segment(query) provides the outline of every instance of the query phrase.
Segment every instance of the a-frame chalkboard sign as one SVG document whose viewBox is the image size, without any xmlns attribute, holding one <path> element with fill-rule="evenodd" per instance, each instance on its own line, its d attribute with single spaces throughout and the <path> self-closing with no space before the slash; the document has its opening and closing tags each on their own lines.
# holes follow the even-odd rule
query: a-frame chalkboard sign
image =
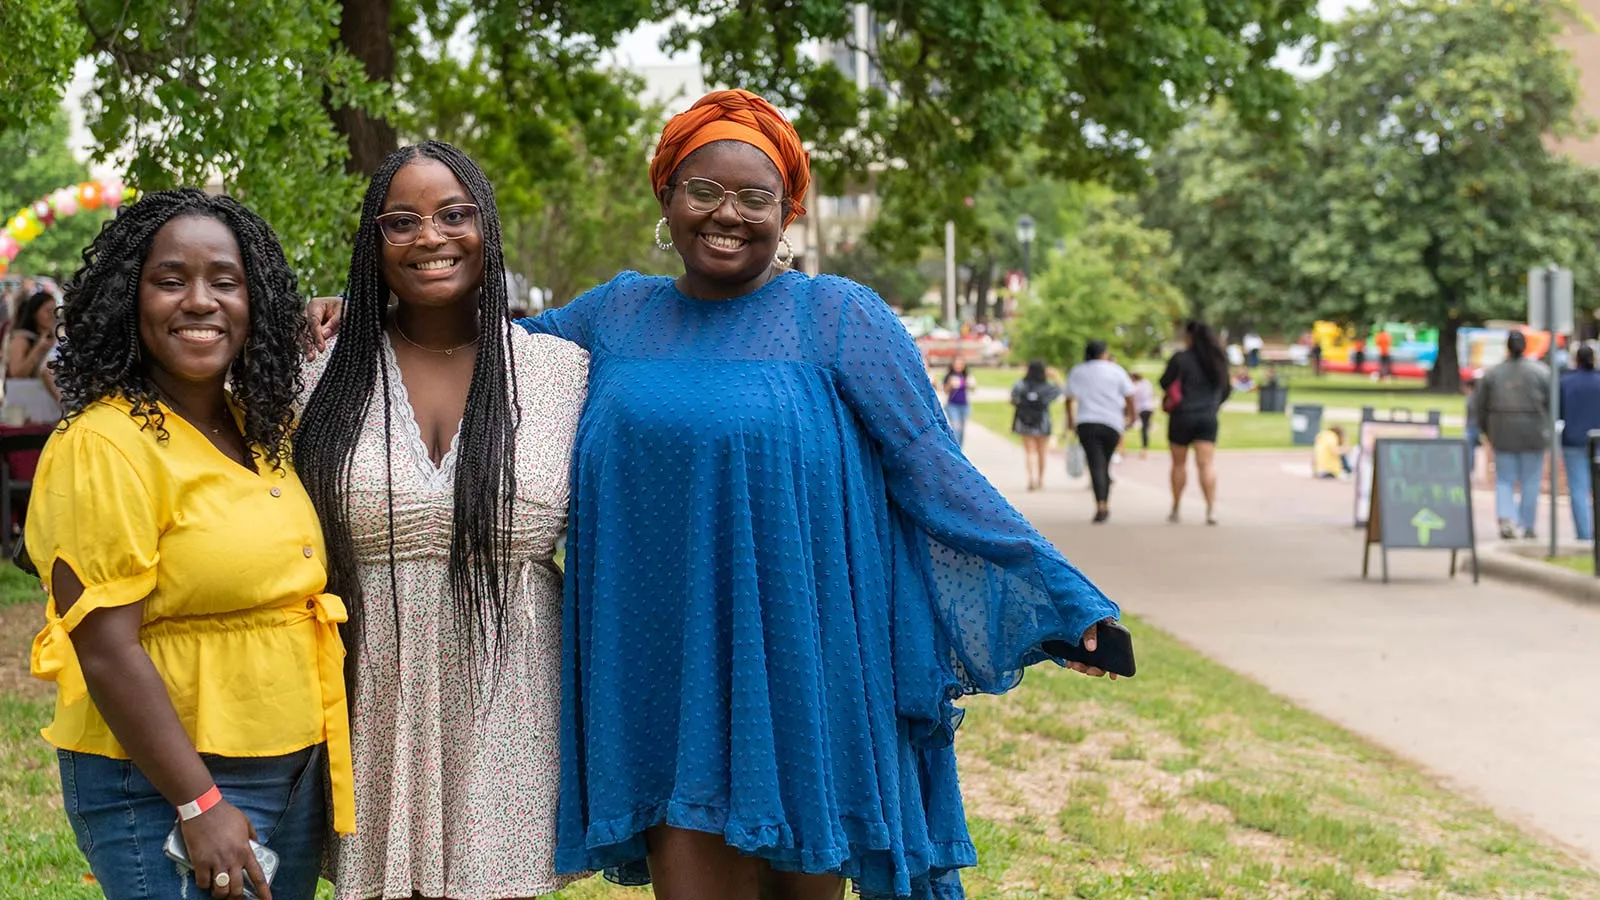
<svg viewBox="0 0 1600 900">
<path fill-rule="evenodd" d="M 1362 577 L 1368 577 L 1371 545 L 1379 544 L 1384 582 L 1388 582 L 1388 549 L 1450 550 L 1450 576 L 1456 575 L 1458 551 L 1465 550 L 1471 552 L 1474 583 L 1479 576 L 1466 442 L 1458 439 L 1418 438 L 1382 438 L 1376 441 L 1373 456 L 1373 482 L 1364 549 Z"/>
</svg>

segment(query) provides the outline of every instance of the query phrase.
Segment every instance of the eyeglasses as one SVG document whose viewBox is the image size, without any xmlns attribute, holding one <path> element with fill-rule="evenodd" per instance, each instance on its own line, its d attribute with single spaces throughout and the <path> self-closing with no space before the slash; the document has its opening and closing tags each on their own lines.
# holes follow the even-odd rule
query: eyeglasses
<svg viewBox="0 0 1600 900">
<path fill-rule="evenodd" d="M 376 221 L 385 240 L 393 246 L 405 246 L 415 243 L 422 236 L 423 222 L 431 222 L 436 232 L 441 238 L 452 239 L 464 237 L 474 230 L 479 211 L 477 205 L 466 203 L 442 207 L 430 215 L 420 216 L 411 212 L 397 211 L 376 216 Z"/>
<path fill-rule="evenodd" d="M 726 190 L 723 185 L 709 179 L 695 177 L 685 180 L 682 184 L 686 203 L 692 211 L 704 214 L 714 212 L 721 207 L 726 198 L 732 197 L 735 211 L 746 223 L 759 224 L 765 222 L 780 205 L 780 198 L 771 192 L 753 188 L 747 188 L 736 192 Z"/>
</svg>

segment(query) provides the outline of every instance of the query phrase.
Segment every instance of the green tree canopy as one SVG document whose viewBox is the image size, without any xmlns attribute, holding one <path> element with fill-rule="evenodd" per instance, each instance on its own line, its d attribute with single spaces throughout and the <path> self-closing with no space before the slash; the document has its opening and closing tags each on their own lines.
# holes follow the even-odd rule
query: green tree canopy
<svg viewBox="0 0 1600 900">
<path fill-rule="evenodd" d="M 661 211 L 649 188 L 645 167 L 655 134 L 666 117 L 664 111 L 639 100 L 644 84 L 632 74 L 596 71 L 587 50 L 575 50 L 541 32 L 524 29 L 514 22 L 478 25 L 480 32 L 496 34 L 494 43 L 479 43 L 462 56 L 426 46 L 407 46 L 401 57 L 401 76 L 410 87 L 410 100 L 396 112 L 401 133 L 448 140 L 474 156 L 495 186 L 504 227 L 508 267 L 549 294 L 547 301 L 558 306 L 622 269 L 665 270 L 670 260 L 653 246 L 653 231 Z M 461 3 L 435 14 L 425 33 L 453 33 L 468 12 Z"/>
<path fill-rule="evenodd" d="M 835 0 L 756 4 L 723 0 L 230 0 L 174 5 L 143 0 L 46 0 L 40 14 L 7 0 L 0 39 L 10 47 L 46 47 L 41 64 L 0 107 L 11 118 L 37 117 L 42 96 L 61 87 L 72 59 L 88 55 L 98 64 L 91 121 L 97 140 L 126 165 L 128 180 L 146 188 L 217 181 L 254 206 L 276 227 L 312 290 L 337 288 L 364 174 L 401 138 L 481 130 L 474 146 L 527 143 L 526 156 L 564 142 L 575 156 L 597 158 L 593 130 L 564 117 L 568 111 L 608 107 L 610 93 L 591 74 L 621 32 L 649 21 L 680 20 L 671 42 L 699 45 L 710 81 L 756 89 L 797 112 L 801 129 L 815 146 L 823 190 L 872 161 L 885 162 L 886 215 L 930 245 L 947 216 L 974 225 L 962 200 L 1027 146 L 1043 145 L 1049 170 L 1074 177 L 1128 178 L 1141 169 L 1143 156 L 1181 124 L 1185 105 L 1227 94 L 1248 122 L 1268 125 L 1294 94 L 1288 75 L 1264 65 L 1284 46 L 1314 34 L 1313 0 L 1174 0 L 1099 4 L 1050 0 L 926 0 L 920 3 L 869 1 L 874 40 L 860 46 L 881 78 L 863 92 L 836 67 L 806 51 L 813 41 L 854 41 L 856 4 Z M 513 129 L 490 104 L 489 91 L 458 92 L 426 73 L 456 46 L 471 46 L 477 68 L 492 70 L 496 104 L 520 114 Z M 440 119 L 448 95 L 471 101 Z M 546 96 L 572 93 L 547 109 Z M 583 216 L 612 215 L 603 204 Z"/>
<path fill-rule="evenodd" d="M 1111 203 L 1103 203 L 1095 212 L 1094 219 L 1079 236 L 1067 240 L 1065 252 L 1051 254 L 1047 268 L 1021 306 L 1012 333 L 1013 354 L 1065 367 L 1080 362 L 1087 341 L 1102 340 L 1117 354 L 1131 360 L 1154 354 L 1185 312 L 1185 299 L 1174 283 L 1178 262 L 1171 252 L 1171 235 L 1146 227 Z"/>
<path fill-rule="evenodd" d="M 1273 140 L 1242 127 L 1229 109 L 1221 105 L 1204 111 L 1152 162 L 1152 178 L 1140 195 L 1146 223 L 1170 231 L 1185 264 L 1175 272 L 1176 283 L 1191 301 L 1193 314 L 1223 327 L 1287 330 L 1308 325 L 1316 311 L 1304 302 L 1306 290 L 1295 264 L 1295 253 L 1309 225 L 1307 211 L 1316 205 L 1300 140 Z"/>
<path fill-rule="evenodd" d="M 1206 111 L 1155 162 L 1156 179 L 1143 198 L 1147 222 L 1171 229 L 1186 262 L 1178 279 L 1205 314 L 1229 323 L 1300 326 L 1313 316 L 1360 325 L 1384 318 L 1435 326 L 1442 335 L 1434 386 L 1454 391 L 1459 377 L 1455 338 L 1459 327 L 1492 318 L 1522 318 L 1527 268 L 1551 262 L 1572 268 L 1589 294 L 1600 281 L 1600 173 L 1549 151 L 1549 139 L 1577 133 L 1575 74 L 1570 57 L 1554 41 L 1574 10 L 1567 3 L 1511 4 L 1489 0 L 1379 0 L 1338 23 L 1331 68 L 1311 86 L 1305 130 L 1296 143 L 1265 143 L 1238 125 L 1224 108 Z"/>
<path fill-rule="evenodd" d="M 1327 288 L 1319 303 L 1324 312 L 1357 321 L 1381 315 L 1440 327 L 1441 347 L 1433 384 L 1452 389 L 1458 384 L 1457 328 L 1488 317 L 1521 317 L 1526 269 L 1548 261 L 1574 268 L 1580 283 L 1593 286 L 1599 277 L 1600 175 L 1549 151 L 1547 139 L 1575 133 L 1576 75 L 1570 56 L 1555 41 L 1573 7 L 1565 3 L 1518 4 L 1481 0 L 1380 0 L 1339 24 L 1334 66 L 1315 86 L 1316 131 L 1309 139 L 1322 215 L 1314 218 L 1296 257 L 1304 274 Z"/>
</svg>

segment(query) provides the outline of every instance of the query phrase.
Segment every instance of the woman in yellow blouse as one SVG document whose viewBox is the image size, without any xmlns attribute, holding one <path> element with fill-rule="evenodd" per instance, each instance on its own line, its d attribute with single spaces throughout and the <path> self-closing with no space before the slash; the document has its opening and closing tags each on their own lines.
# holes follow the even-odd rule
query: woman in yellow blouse
<svg viewBox="0 0 1600 900">
<path fill-rule="evenodd" d="M 263 899 L 308 900 L 314 895 L 328 823 L 343 833 L 354 827 L 340 623 L 346 617 L 339 599 L 325 593 L 325 561 L 318 517 L 292 468 L 288 442 L 297 395 L 303 323 L 292 274 L 274 235 L 262 220 L 229 198 L 186 190 L 153 193 L 124 210 L 98 236 L 66 290 L 64 338 L 55 367 L 67 418 L 41 454 L 26 529 L 26 546 L 50 593 L 46 626 L 33 643 L 33 672 L 58 684 L 55 715 L 43 736 L 58 748 L 66 812 L 93 872 L 110 900 L 244 895 L 246 884 Z M 175 824 L 194 870 L 188 873 L 163 856 Z"/>
</svg>

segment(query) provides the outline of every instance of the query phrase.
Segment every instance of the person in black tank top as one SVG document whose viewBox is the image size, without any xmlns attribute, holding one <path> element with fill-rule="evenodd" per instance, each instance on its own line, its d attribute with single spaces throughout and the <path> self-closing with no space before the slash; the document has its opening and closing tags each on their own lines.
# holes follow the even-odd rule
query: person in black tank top
<svg viewBox="0 0 1600 900">
<path fill-rule="evenodd" d="M 1219 432 L 1219 412 L 1231 393 L 1226 356 L 1210 327 L 1198 321 L 1189 321 L 1185 327 L 1185 349 L 1171 356 L 1159 383 L 1165 395 L 1164 407 L 1169 414 L 1168 437 L 1172 461 L 1171 477 L 1172 503 L 1168 521 L 1175 523 L 1180 520 L 1180 505 L 1187 483 L 1187 462 L 1192 446 L 1206 507 L 1206 524 L 1216 524 L 1215 510 L 1216 482 L 1214 455 Z"/>
</svg>

